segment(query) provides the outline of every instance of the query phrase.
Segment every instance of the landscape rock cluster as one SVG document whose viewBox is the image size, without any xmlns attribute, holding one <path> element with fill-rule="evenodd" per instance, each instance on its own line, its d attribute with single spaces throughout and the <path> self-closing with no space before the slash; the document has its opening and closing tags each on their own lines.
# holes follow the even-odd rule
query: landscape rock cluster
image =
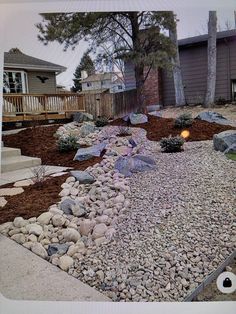
<svg viewBox="0 0 236 314">
<path fill-rule="evenodd" d="M 95 127 L 94 122 L 86 122 L 80 123 L 75 121 L 70 123 L 69 123 L 59 127 L 55 135 L 58 138 L 66 138 L 70 135 L 75 136 L 78 140 L 78 144 L 82 146 L 90 146 L 96 141 L 99 131 L 99 129 Z"/>
<path fill-rule="evenodd" d="M 197 119 L 205 121 L 212 123 L 215 123 L 225 125 L 231 125 L 232 121 L 231 121 L 227 119 L 222 115 L 216 112 L 210 111 L 206 111 L 208 112 L 202 112 L 195 118 Z"/>
<path fill-rule="evenodd" d="M 215 150 L 220 151 L 226 153 L 235 153 L 236 151 L 236 130 L 227 130 L 229 131 L 225 131 L 218 134 L 215 134 L 213 138 L 213 143 Z"/>
<path fill-rule="evenodd" d="M 101 162 L 83 171 L 72 171 L 62 186 L 60 202 L 51 206 L 47 211 L 39 216 L 26 219 L 17 216 L 13 222 L 8 222 L 0 226 L 0 232 L 77 278 L 99 290 L 115 301 L 181 301 L 233 251 L 235 246 L 236 227 L 233 218 L 234 195 L 235 185 L 234 162 L 212 148 L 212 141 L 185 143 L 185 151 L 174 154 L 162 154 L 158 143 L 147 141 L 145 129 L 132 128 L 127 136 L 120 137 L 121 128 L 110 126 L 99 129 L 89 122 L 82 123 L 73 122 L 58 128 L 57 136 L 67 136 L 72 133 L 78 136 L 78 140 L 91 146 L 103 146 L 104 154 Z M 87 135 L 81 138 L 81 127 Z"/>
<path fill-rule="evenodd" d="M 8 236 L 15 241 L 29 249 L 36 254 L 58 266 L 62 269 L 68 271 L 76 259 L 88 254 L 92 248 L 97 247 L 112 240 L 116 231 L 115 227 L 118 215 L 129 208 L 130 204 L 129 199 L 130 195 L 129 180 L 114 167 L 115 162 L 119 157 L 124 155 L 125 150 L 130 155 L 136 156 L 142 145 L 146 137 L 146 133 L 139 129 L 132 130 L 129 137 L 125 138 L 117 136 L 120 131 L 118 127 L 109 127 L 103 128 L 99 133 L 93 124 L 84 123 L 79 127 L 73 122 L 58 129 L 57 136 L 68 136 L 68 134 L 76 134 L 77 137 L 81 136 L 81 130 L 87 134 L 84 138 L 85 141 L 89 142 L 94 146 L 87 148 L 79 149 L 77 153 L 77 159 L 82 160 L 89 158 L 93 155 L 91 152 L 98 152 L 97 157 L 106 148 L 105 154 L 101 163 L 88 168 L 86 171 L 71 171 L 71 176 L 67 178 L 66 182 L 62 184 L 62 190 L 59 195 L 61 196 L 61 202 L 50 207 L 48 211 L 42 214 L 38 217 L 27 219 L 20 217 L 16 217 L 13 222 L 6 223 L 0 226 L 0 232 Z"/>
</svg>

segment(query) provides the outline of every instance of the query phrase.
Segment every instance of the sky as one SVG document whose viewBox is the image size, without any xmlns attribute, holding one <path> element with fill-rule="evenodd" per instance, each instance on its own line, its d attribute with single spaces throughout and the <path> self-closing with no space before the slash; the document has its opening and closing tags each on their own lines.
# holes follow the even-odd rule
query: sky
<svg viewBox="0 0 236 314">
<path fill-rule="evenodd" d="M 113 11 L 122 9 L 143 10 L 174 10 L 179 20 L 177 28 L 179 39 L 206 33 L 207 29 L 208 9 L 217 10 L 218 23 L 223 26 L 227 20 L 234 26 L 234 10 L 236 10 L 235 0 L 180 0 L 176 1 L 170 0 L 147 0 L 143 1 L 135 0 L 119 0 L 115 1 L 111 0 L 97 0 L 57 1 L 41 0 L 41 2 L 26 0 L 24 2 L 19 0 L 9 1 L 0 0 L 0 23 L 3 23 L 3 44 L 1 48 L 5 51 L 17 46 L 23 53 L 51 62 L 67 67 L 67 71 L 57 76 L 57 83 L 61 85 L 65 86 L 69 89 L 73 84 L 73 73 L 87 47 L 87 43 L 81 42 L 74 51 L 70 48 L 64 53 L 63 46 L 55 42 L 49 44 L 45 46 L 37 39 L 38 31 L 34 24 L 41 22 L 43 18 L 38 14 L 41 12 L 58 12 L 98 10 L 103 11 L 106 5 L 107 10 Z"/>
</svg>

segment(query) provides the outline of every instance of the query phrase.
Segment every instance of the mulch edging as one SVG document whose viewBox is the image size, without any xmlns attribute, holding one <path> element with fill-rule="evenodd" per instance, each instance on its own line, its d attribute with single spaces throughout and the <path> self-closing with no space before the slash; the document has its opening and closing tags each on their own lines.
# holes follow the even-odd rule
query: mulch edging
<svg viewBox="0 0 236 314">
<path fill-rule="evenodd" d="M 212 140 L 213 135 L 227 130 L 231 130 L 236 129 L 235 127 L 213 123 L 206 122 L 201 120 L 195 119 L 191 127 L 180 129 L 174 127 L 174 119 L 170 118 L 166 118 L 156 117 L 148 114 L 148 123 L 140 124 L 135 125 L 135 127 L 139 127 L 145 129 L 147 132 L 147 138 L 151 141 L 159 141 L 165 137 L 169 137 L 170 135 L 175 136 L 180 135 L 182 130 L 187 130 L 190 132 L 190 136 L 188 137 L 187 141 L 197 141 Z M 109 125 L 122 126 L 127 126 L 127 122 L 126 122 L 122 118 L 114 120 Z"/>
</svg>

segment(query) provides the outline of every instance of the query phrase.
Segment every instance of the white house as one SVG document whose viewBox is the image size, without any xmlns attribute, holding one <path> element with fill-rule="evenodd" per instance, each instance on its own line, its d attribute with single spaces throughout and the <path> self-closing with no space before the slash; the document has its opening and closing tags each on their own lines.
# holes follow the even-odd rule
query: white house
<svg viewBox="0 0 236 314">
<path fill-rule="evenodd" d="M 84 70 L 82 74 L 81 72 L 82 81 L 81 79 L 82 88 L 82 92 L 91 93 L 98 93 L 106 91 L 108 91 L 111 93 L 115 93 L 124 91 L 125 87 L 123 80 L 119 73 L 110 72 L 102 73 L 98 73 L 87 76 L 87 75 L 85 71 Z"/>
</svg>

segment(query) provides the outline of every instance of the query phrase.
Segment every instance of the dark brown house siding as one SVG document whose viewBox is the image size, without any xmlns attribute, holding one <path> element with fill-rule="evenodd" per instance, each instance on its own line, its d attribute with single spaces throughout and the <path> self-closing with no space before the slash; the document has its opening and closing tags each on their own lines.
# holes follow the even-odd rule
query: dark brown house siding
<svg viewBox="0 0 236 314">
<path fill-rule="evenodd" d="M 186 99 L 188 104 L 192 104 L 203 103 L 206 91 L 207 71 L 207 41 L 192 45 L 180 46 L 179 49 L 181 66 Z M 230 37 L 228 38 L 224 38 L 217 41 L 217 49 L 216 90 L 215 99 L 223 98 L 230 101 L 232 98 L 231 87 L 231 81 L 236 79 L 236 37 Z M 172 73 L 163 70 L 163 105 L 166 106 L 175 104 L 174 84 Z"/>
</svg>

